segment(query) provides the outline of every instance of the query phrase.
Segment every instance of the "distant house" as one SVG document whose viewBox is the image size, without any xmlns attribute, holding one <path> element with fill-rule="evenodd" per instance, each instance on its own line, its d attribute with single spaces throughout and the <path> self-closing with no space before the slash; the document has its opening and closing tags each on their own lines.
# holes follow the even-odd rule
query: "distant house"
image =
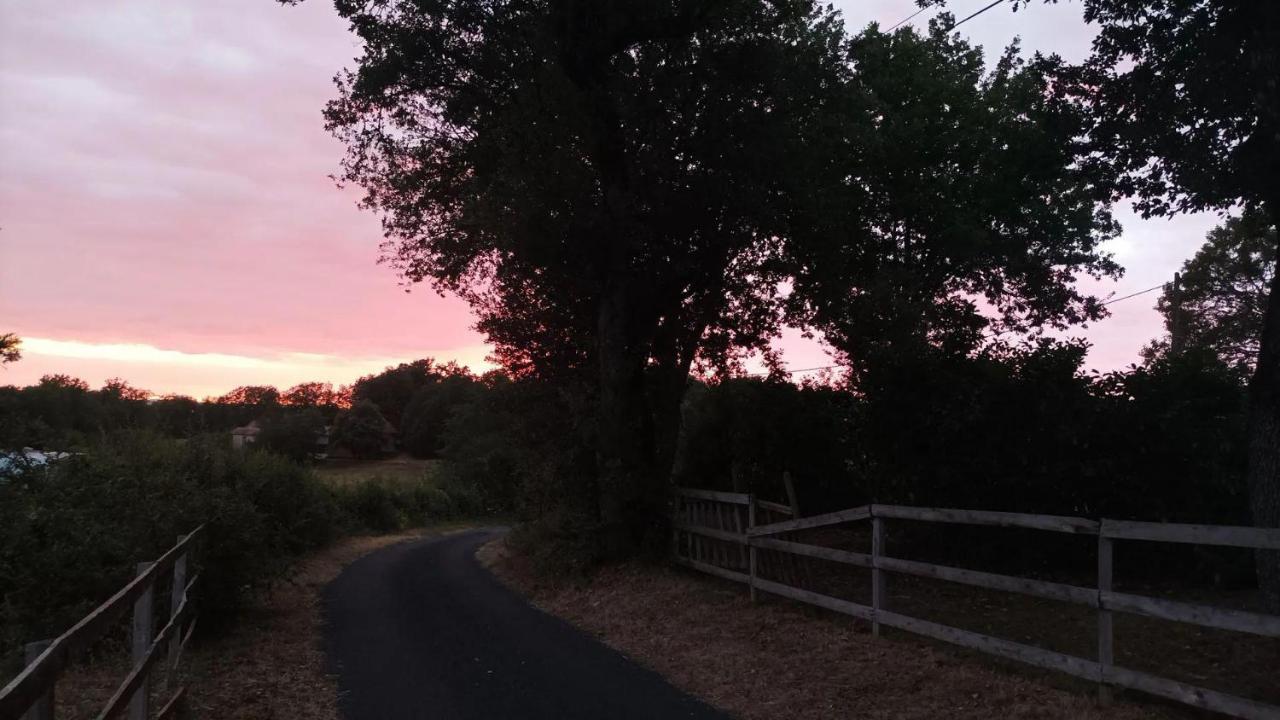
<svg viewBox="0 0 1280 720">
<path fill-rule="evenodd" d="M 237 450 L 242 450 L 254 444 L 257 440 L 258 436 L 261 432 L 261 428 L 258 421 L 254 420 L 247 425 L 235 428 L 231 431 L 232 447 Z"/>
<path fill-rule="evenodd" d="M 235 428 L 231 432 L 232 448 L 238 450 L 243 450 L 253 445 L 257 442 L 262 430 L 260 420 L 255 420 L 244 426 Z M 323 459 L 327 456 L 330 449 L 330 436 L 332 428 L 327 426 L 322 429 L 316 431 L 315 446 L 313 454 L 316 459 Z"/>
</svg>

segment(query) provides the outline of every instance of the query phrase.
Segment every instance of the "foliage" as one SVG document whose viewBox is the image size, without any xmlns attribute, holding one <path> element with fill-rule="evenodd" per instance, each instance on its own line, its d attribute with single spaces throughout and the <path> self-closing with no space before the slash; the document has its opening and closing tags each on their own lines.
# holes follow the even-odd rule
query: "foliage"
<svg viewBox="0 0 1280 720">
<path fill-rule="evenodd" d="M 1275 230 L 1266 216 L 1256 211 L 1246 211 L 1242 216 L 1230 218 L 1209 232 L 1205 244 L 1182 267 L 1179 287 L 1167 286 L 1157 305 L 1169 335 L 1181 334 L 1184 346 L 1207 349 L 1245 378 L 1251 375 L 1259 352 L 1268 291 L 1276 273 L 1275 248 L 1277 244 Z M 1171 340 L 1156 342 L 1145 354 L 1153 359 L 1170 352 Z"/>
<path fill-rule="evenodd" d="M 445 377 L 466 372 L 453 363 L 438 365 L 430 357 L 386 368 L 382 373 L 360 377 L 353 385 L 351 391 L 351 403 L 356 404 L 364 402 L 375 404 L 383 415 L 395 428 L 403 430 L 403 416 L 406 408 L 418 390 L 433 384 Z"/>
<path fill-rule="evenodd" d="M 318 409 L 311 407 L 306 407 L 298 410 L 282 411 L 267 415 L 260 422 L 260 431 L 255 442 L 256 446 L 298 462 L 310 461 L 318 449 L 318 440 L 325 433 L 325 420 Z"/>
<path fill-rule="evenodd" d="M 328 491 L 303 468 L 267 453 L 234 453 L 224 437 L 203 437 L 177 443 L 146 432 L 111 435 L 91 451 L 0 481 L 0 597 L 0 643 L 10 648 L 35 638 L 55 636 L 122 586 L 133 575 L 135 562 L 159 556 L 180 535 L 203 523 L 208 531 L 200 555 L 202 621 L 216 624 L 236 608 L 246 593 L 281 576 L 298 555 L 329 540 L 340 526 L 340 516 Z"/>
<path fill-rule="evenodd" d="M 17 335 L 10 333 L 0 333 L 0 365 L 16 362 L 21 359 L 21 340 Z"/>
<path fill-rule="evenodd" d="M 1135 197 L 1135 205 L 1147 216 L 1208 209 L 1223 210 L 1240 206 L 1268 214 L 1272 225 L 1280 226 L 1280 90 L 1280 5 L 1268 2 L 1231 3 L 1170 0 L 1154 5 L 1143 0 L 1086 0 L 1084 17 L 1100 26 L 1090 59 L 1080 67 L 1063 68 L 1053 90 L 1087 108 L 1092 124 L 1088 134 L 1092 149 L 1089 162 L 1101 163 L 1114 178 L 1113 189 L 1118 193 Z M 1276 275 L 1268 292 L 1257 362 L 1250 385 L 1248 475 L 1253 521 L 1263 527 L 1280 527 L 1280 277 Z M 1260 582 L 1268 607 L 1280 613 L 1280 551 L 1257 552 Z M 1274 258 L 1280 248 L 1273 244 L 1268 253 Z"/>
<path fill-rule="evenodd" d="M 362 400 L 355 403 L 351 409 L 340 414 L 335 422 L 331 439 L 331 445 L 345 447 L 357 458 L 366 459 L 375 458 L 382 454 L 392 431 L 386 419 L 382 414 L 377 405 L 367 400 Z"/>
<path fill-rule="evenodd" d="M 260 409 L 276 406 L 280 403 L 281 396 L 278 390 L 272 386 L 240 386 L 216 399 L 217 403 L 227 405 L 255 406 Z"/>
<path fill-rule="evenodd" d="M 459 407 L 470 401 L 478 389 L 476 379 L 468 374 L 456 373 L 442 378 L 438 381 L 419 388 L 413 395 L 403 414 L 401 425 L 400 442 L 406 451 L 419 458 L 438 457 L 443 448 L 446 428 Z"/>
<path fill-rule="evenodd" d="M 335 389 L 331 383 L 313 382 L 304 382 L 290 388 L 281 394 L 280 400 L 283 405 L 304 408 L 312 408 L 321 412 L 325 418 L 331 420 L 339 411 L 350 407 L 351 401 L 351 389 L 345 386 Z"/>
<path fill-rule="evenodd" d="M 850 41 L 836 12 L 809 0 L 650 3 L 422 2 L 395 0 L 378 4 L 335 3 L 366 47 L 354 70 L 339 77 L 339 96 L 325 110 L 329 128 L 348 146 L 344 178 L 365 188 L 365 205 L 383 215 L 387 259 L 411 281 L 426 281 L 469 299 L 498 358 L 513 376 L 549 379 L 582 404 L 594 425 L 580 486 L 597 514 L 606 552 L 632 551 L 645 537 L 662 537 L 663 488 L 676 453 L 681 404 L 690 368 L 732 370 L 751 352 L 776 360 L 768 345 L 783 322 L 785 282 L 793 280 L 792 317 L 843 337 L 849 354 L 880 311 L 912 337 L 958 332 L 972 346 L 981 323 L 972 296 L 990 300 L 1010 326 L 1061 324 L 1099 316 L 1100 307 L 1071 288 L 1074 273 L 1111 274 L 1116 268 L 1096 248 L 1114 230 L 1091 166 L 1079 163 L 1081 118 L 1071 105 L 1049 99 L 1041 65 L 1023 66 L 1010 53 L 992 74 L 983 75 L 978 51 L 938 31 L 923 39 L 906 30 L 890 37 L 873 29 Z"/>
<path fill-rule="evenodd" d="M 927 37 L 904 30 L 889 34 L 872 25 L 848 41 L 848 57 L 855 69 L 844 91 L 858 111 L 839 129 L 848 150 L 837 155 L 824 182 L 829 188 L 808 194 L 814 204 L 802 207 L 807 228 L 793 239 L 796 275 L 791 304 L 795 317 L 813 325 L 860 371 L 881 344 L 916 353 L 927 343 L 956 352 L 972 351 L 989 331 L 1036 330 L 1096 319 L 1104 313 L 1096 298 L 1084 295 L 1074 284 L 1077 275 L 1116 276 L 1120 269 L 1098 246 L 1118 232 L 1097 167 L 1080 161 L 1085 151 L 1078 137 L 1088 127 L 1084 111 L 1051 95 L 1047 61 L 1022 62 L 1016 45 L 1009 47 L 992 70 L 984 69 L 982 49 L 946 32 L 949 16 L 932 23 Z"/>
</svg>

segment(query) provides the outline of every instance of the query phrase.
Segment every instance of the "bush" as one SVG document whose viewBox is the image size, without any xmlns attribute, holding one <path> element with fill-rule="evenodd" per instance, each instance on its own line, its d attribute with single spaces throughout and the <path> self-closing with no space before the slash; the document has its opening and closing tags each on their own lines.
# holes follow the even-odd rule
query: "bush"
<svg viewBox="0 0 1280 720">
<path fill-rule="evenodd" d="M 455 518 L 473 512 L 475 503 L 464 495 L 460 499 L 436 484 L 433 478 L 425 475 L 419 479 L 409 480 L 377 477 L 333 488 L 333 494 L 343 514 L 347 529 L 360 532 L 391 532 L 424 525 L 428 523 Z"/>
<path fill-rule="evenodd" d="M 127 433 L 113 436 L 89 452 L 0 481 L 0 598 L 0 644 L 9 649 L 30 640 L 57 635 L 125 584 L 134 573 L 137 562 L 158 557 L 182 535 L 204 522 L 207 532 L 199 552 L 200 600 L 205 627 L 225 619 L 240 605 L 246 594 L 284 575 L 297 555 L 327 543 L 337 532 L 341 519 L 330 491 L 305 468 L 272 454 L 231 452 L 224 436 L 211 436 L 176 442 L 147 433 Z"/>
</svg>

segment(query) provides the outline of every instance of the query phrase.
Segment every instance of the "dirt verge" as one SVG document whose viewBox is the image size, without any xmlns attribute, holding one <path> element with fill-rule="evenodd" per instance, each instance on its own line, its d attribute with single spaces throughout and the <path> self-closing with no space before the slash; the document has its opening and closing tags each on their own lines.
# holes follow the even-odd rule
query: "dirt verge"
<svg viewBox="0 0 1280 720">
<path fill-rule="evenodd" d="M 1163 708 L 1124 702 L 1099 709 L 1090 695 L 1059 686 L 1055 680 L 1003 668 L 979 658 L 915 640 L 903 634 L 876 640 L 863 624 L 778 600 L 752 605 L 740 587 L 674 569 L 634 563 L 604 569 L 586 583 L 553 585 L 538 581 L 524 563 L 497 540 L 481 550 L 480 558 L 506 583 L 526 595 L 539 607 L 592 633 L 608 644 L 660 673 L 677 686 L 745 720 L 787 719 L 812 720 L 842 717 L 907 719 L 912 718 L 1090 718 L 1123 719 L 1167 716 Z"/>
</svg>

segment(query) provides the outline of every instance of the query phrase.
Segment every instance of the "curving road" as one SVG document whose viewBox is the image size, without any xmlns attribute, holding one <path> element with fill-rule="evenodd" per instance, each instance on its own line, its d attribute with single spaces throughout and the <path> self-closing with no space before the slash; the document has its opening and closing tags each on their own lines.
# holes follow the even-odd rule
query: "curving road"
<svg viewBox="0 0 1280 720">
<path fill-rule="evenodd" d="M 385 548 L 353 563 L 325 589 L 326 652 L 340 689 L 340 707 L 346 720 L 662 719 L 681 718 L 728 720 L 724 715 L 667 684 L 660 676 L 634 663 L 561 620 L 541 612 L 493 578 L 473 557 L 477 548 L 503 531 L 491 528 L 421 540 Z"/>
</svg>

